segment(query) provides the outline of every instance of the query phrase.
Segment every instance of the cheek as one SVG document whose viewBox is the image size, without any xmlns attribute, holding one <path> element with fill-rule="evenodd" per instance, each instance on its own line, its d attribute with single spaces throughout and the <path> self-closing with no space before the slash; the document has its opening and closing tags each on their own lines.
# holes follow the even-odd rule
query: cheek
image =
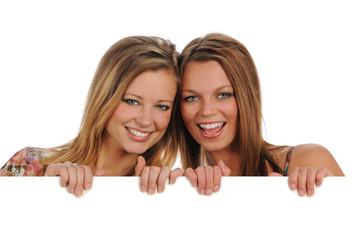
<svg viewBox="0 0 360 240">
<path fill-rule="evenodd" d="M 125 122 L 129 119 L 131 118 L 132 114 L 132 110 L 129 106 L 129 105 L 122 103 L 120 103 L 113 114 L 111 118 L 119 122 Z"/>
<path fill-rule="evenodd" d="M 169 109 L 167 112 L 157 113 L 154 116 L 154 122 L 158 131 L 165 131 L 169 124 L 171 116 L 171 112 Z"/>
<path fill-rule="evenodd" d="M 184 121 L 186 125 L 187 124 L 193 120 L 194 120 L 194 115 L 193 113 L 194 111 L 192 107 L 185 104 L 181 104 L 181 114 Z"/>
<path fill-rule="evenodd" d="M 223 107 L 223 111 L 226 116 L 226 118 L 230 121 L 231 125 L 234 129 L 235 132 L 237 132 L 238 124 L 238 118 L 239 120 L 238 112 L 238 108 L 236 102 L 236 101 L 231 102 L 231 103 L 224 106 Z"/>
</svg>

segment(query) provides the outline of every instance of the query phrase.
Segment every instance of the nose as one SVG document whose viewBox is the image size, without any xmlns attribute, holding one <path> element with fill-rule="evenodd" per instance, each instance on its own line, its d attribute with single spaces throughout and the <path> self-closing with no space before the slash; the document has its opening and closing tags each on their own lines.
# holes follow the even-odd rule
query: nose
<svg viewBox="0 0 360 240">
<path fill-rule="evenodd" d="M 202 116 L 211 116 L 215 114 L 216 110 L 216 103 L 212 101 L 209 99 L 203 99 L 203 102 L 202 100 L 201 105 L 200 112 Z"/>
<path fill-rule="evenodd" d="M 152 121 L 152 113 L 151 108 L 145 106 L 141 108 L 138 115 L 135 120 L 139 127 L 146 127 L 151 125 Z"/>
</svg>

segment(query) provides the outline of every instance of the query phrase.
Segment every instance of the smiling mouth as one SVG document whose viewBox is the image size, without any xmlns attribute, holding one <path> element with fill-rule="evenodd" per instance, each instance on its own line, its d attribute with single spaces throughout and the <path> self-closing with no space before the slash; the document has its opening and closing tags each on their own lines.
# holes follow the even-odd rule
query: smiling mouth
<svg viewBox="0 0 360 240">
<path fill-rule="evenodd" d="M 197 125 L 200 129 L 203 134 L 208 137 L 214 137 L 218 136 L 220 132 L 226 124 L 226 122 L 215 122 L 217 123 L 203 124 L 197 124 Z"/>
<path fill-rule="evenodd" d="M 151 132 L 142 132 L 138 130 L 128 127 L 125 127 L 129 133 L 136 137 L 143 138 L 148 136 L 153 133 Z"/>
</svg>

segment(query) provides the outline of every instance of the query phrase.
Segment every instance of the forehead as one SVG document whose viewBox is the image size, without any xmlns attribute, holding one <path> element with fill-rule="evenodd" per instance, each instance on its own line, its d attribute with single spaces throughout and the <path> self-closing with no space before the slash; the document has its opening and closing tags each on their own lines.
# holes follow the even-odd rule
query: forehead
<svg viewBox="0 0 360 240">
<path fill-rule="evenodd" d="M 216 88 L 220 86 L 232 86 L 230 81 L 221 65 L 215 60 L 202 62 L 194 61 L 190 61 L 187 65 L 184 71 L 182 82 L 182 88 L 200 88 L 198 87 L 207 88 Z"/>
<path fill-rule="evenodd" d="M 161 95 L 162 96 L 166 96 L 170 95 L 170 97 L 175 94 L 177 86 L 176 81 L 176 77 L 173 71 L 166 69 L 159 69 L 157 70 L 148 70 L 143 72 L 133 79 L 126 89 L 125 94 L 131 93 L 135 93 L 139 95 L 152 95 L 157 94 L 157 96 Z"/>
</svg>

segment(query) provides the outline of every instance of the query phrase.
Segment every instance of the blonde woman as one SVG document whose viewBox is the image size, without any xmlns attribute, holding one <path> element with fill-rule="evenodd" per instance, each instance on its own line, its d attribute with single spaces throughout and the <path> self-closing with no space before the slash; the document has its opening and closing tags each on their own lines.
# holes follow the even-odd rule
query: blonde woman
<svg viewBox="0 0 360 240">
<path fill-rule="evenodd" d="M 177 120 L 178 120 L 180 139 L 180 148 L 183 168 L 192 185 L 198 188 L 199 193 L 209 195 L 219 190 L 222 176 L 289 176 L 289 185 L 292 190 L 297 189 L 300 196 L 306 195 L 311 196 L 314 192 L 314 185 L 319 186 L 325 176 L 344 176 L 343 172 L 329 151 L 320 145 L 312 144 L 306 144 L 295 146 L 277 146 L 267 143 L 262 136 L 261 122 L 262 118 L 260 85 L 255 65 L 250 54 L 243 44 L 232 38 L 223 34 L 209 34 L 204 37 L 194 39 L 182 51 L 179 62 L 179 69 L 181 77 L 181 115 L 179 110 Z"/>
<path fill-rule="evenodd" d="M 154 193 L 156 189 L 160 192 L 164 190 L 166 180 L 176 174 L 182 175 L 182 171 L 178 169 L 172 172 L 170 168 L 175 161 L 178 148 L 178 142 L 174 123 L 174 111 L 178 96 L 179 76 L 177 68 L 177 53 L 174 45 L 170 42 L 158 37 L 136 36 L 125 38 L 117 42 L 105 53 L 99 64 L 90 88 L 80 129 L 78 135 L 68 144 L 50 149 L 34 148 L 29 147 L 23 149 L 14 155 L 0 170 L 0 175 L 7 176 L 60 176 L 62 186 L 67 186 L 69 192 L 81 197 L 82 191 L 91 188 L 93 176 L 141 176 L 141 182 L 140 187 L 142 192 Z"/>
</svg>

